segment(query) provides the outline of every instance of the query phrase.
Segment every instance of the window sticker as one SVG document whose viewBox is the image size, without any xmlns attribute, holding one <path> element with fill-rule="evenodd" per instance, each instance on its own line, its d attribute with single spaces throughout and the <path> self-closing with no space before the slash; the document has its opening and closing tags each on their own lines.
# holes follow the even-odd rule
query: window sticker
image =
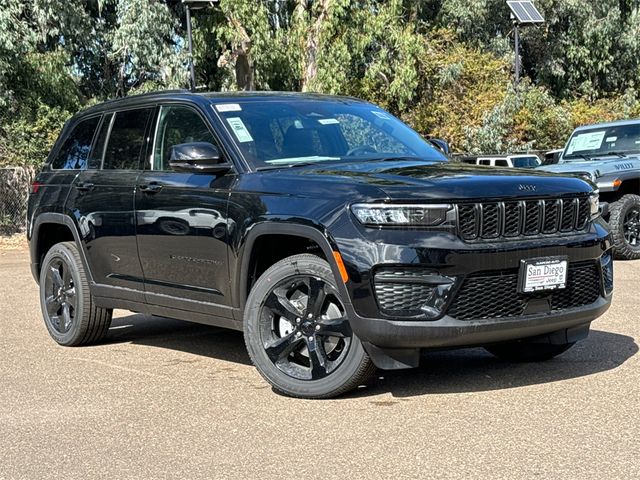
<svg viewBox="0 0 640 480">
<path fill-rule="evenodd" d="M 319 119 L 318 122 L 323 125 L 339 124 L 340 123 L 339 120 L 338 120 L 334 118 L 326 118 L 324 119 Z"/>
<path fill-rule="evenodd" d="M 577 135 L 572 138 L 567 150 L 567 155 L 575 152 L 592 150 L 596 150 L 600 149 L 605 137 L 606 131 L 600 131 L 596 132 L 591 132 Z"/>
<path fill-rule="evenodd" d="M 379 111 L 371 111 L 371 113 L 372 113 L 379 118 L 383 119 L 384 120 L 390 120 L 390 116 L 387 114 L 383 112 Z"/>
<path fill-rule="evenodd" d="M 237 117 L 227 118 L 227 121 L 234 133 L 236 137 L 240 143 L 252 142 L 253 138 L 247 129 L 241 118 Z"/>
<path fill-rule="evenodd" d="M 299 120 L 295 120 L 294 123 L 294 127 L 297 129 L 303 129 L 303 126 L 301 121 Z"/>
<path fill-rule="evenodd" d="M 608 143 L 613 143 L 617 141 L 617 137 L 615 136 L 610 137 L 606 138 L 605 142 Z"/>
<path fill-rule="evenodd" d="M 215 107 L 217 111 L 222 113 L 227 112 L 231 112 L 242 111 L 242 107 L 238 104 L 232 103 L 228 103 L 226 104 L 219 104 L 215 105 Z"/>
</svg>

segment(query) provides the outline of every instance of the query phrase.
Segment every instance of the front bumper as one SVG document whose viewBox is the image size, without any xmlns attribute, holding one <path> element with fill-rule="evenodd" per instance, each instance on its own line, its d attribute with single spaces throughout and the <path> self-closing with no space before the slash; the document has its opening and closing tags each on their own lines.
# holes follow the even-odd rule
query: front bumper
<svg viewBox="0 0 640 480">
<path fill-rule="evenodd" d="M 505 319 L 470 321 L 460 321 L 447 316 L 433 322 L 399 321 L 354 317 L 350 319 L 354 333 L 364 342 L 381 348 L 402 349 L 426 349 L 451 348 L 482 345 L 537 336 L 575 327 L 589 323 L 606 312 L 611 304 L 611 295 L 597 299 L 595 303 L 585 307 L 567 310 L 559 313 L 537 314 Z"/>
<path fill-rule="evenodd" d="M 350 280 L 345 286 L 347 301 L 345 306 L 354 332 L 371 352 L 376 348 L 415 351 L 422 349 L 452 348 L 482 345 L 539 336 L 551 333 L 566 331 L 568 337 L 573 329 L 586 327 L 609 308 L 611 301 L 611 291 L 599 262 L 611 250 L 611 238 L 605 223 L 600 219 L 593 222 L 586 232 L 576 235 L 563 235 L 505 241 L 468 243 L 446 233 L 405 232 L 378 230 L 373 232 L 345 226 L 335 239 L 346 264 Z M 487 272 L 501 276 L 502 272 L 518 270 L 522 259 L 567 256 L 570 265 L 598 265 L 598 291 L 584 304 L 568 304 L 568 308 L 529 309 L 528 305 L 522 314 L 497 318 L 455 318 L 447 313 L 460 290 L 454 289 L 454 296 L 436 319 L 419 318 L 400 318 L 382 310 L 376 295 L 376 272 L 391 267 L 415 268 L 454 279 L 457 287 L 476 274 Z"/>
</svg>

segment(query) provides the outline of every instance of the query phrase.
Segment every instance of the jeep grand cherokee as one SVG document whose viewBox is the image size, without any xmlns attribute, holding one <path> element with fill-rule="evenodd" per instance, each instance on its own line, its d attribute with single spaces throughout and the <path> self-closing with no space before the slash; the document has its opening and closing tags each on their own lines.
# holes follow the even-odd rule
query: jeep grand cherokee
<svg viewBox="0 0 640 480">
<path fill-rule="evenodd" d="M 259 372 L 277 390 L 296 397 L 317 398 L 336 396 L 363 383 L 376 368 L 395 369 L 418 366 L 421 350 L 479 346 L 508 361 L 540 361 L 559 355 L 588 334 L 590 323 L 608 309 L 613 291 L 611 243 L 592 184 L 579 178 L 512 169 L 494 169 L 449 163 L 441 151 L 386 111 L 358 99 L 305 94 L 165 92 L 112 101 L 86 109 L 68 122 L 31 190 L 28 217 L 32 270 L 39 287 L 44 322 L 51 336 L 61 345 L 75 346 L 100 341 L 108 332 L 114 308 L 243 330 L 249 355 Z"/>
</svg>

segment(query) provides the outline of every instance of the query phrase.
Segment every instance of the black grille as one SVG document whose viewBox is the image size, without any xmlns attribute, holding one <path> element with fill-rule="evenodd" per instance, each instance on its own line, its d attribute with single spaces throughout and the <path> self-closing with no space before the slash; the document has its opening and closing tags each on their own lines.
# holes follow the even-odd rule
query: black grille
<svg viewBox="0 0 640 480">
<path fill-rule="evenodd" d="M 502 202 L 463 204 L 458 205 L 458 222 L 460 235 L 465 240 L 470 241 L 484 239 L 509 238 L 523 236 L 530 236 L 555 234 L 559 231 L 564 233 L 582 231 L 588 226 L 590 207 L 588 198 L 572 198 L 570 199 L 534 200 L 515 202 Z"/>
<path fill-rule="evenodd" d="M 600 296 L 601 288 L 601 281 L 598 265 L 594 262 L 586 264 L 576 264 L 570 265 L 566 289 L 549 292 L 540 292 L 532 294 L 518 293 L 518 270 L 474 274 L 466 278 L 448 310 L 448 315 L 459 320 L 476 320 L 515 317 L 525 315 L 531 299 L 539 299 L 538 306 L 546 300 L 552 312 L 589 305 L 597 301 Z"/>
</svg>

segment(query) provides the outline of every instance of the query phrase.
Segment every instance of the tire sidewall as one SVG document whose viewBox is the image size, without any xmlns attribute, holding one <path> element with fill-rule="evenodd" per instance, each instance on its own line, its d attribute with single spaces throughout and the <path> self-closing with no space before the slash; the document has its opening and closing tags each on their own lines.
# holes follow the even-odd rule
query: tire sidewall
<svg viewBox="0 0 640 480">
<path fill-rule="evenodd" d="M 640 246 L 633 247 L 627 243 L 624 233 L 624 220 L 629 211 L 634 207 L 640 209 L 640 196 L 631 194 L 622 196 L 618 201 L 613 203 L 610 218 L 610 226 L 614 239 L 615 253 L 617 258 L 630 260 L 635 259 L 640 259 Z"/>
<path fill-rule="evenodd" d="M 54 339 L 58 343 L 62 345 L 69 345 L 74 344 L 77 339 L 81 334 L 81 323 L 84 316 L 84 308 L 85 302 L 79 269 L 72 253 L 68 247 L 62 244 L 57 244 L 52 247 L 47 254 L 44 259 L 40 274 L 40 302 L 45 325 L 49 333 Z M 76 307 L 74 316 L 71 327 L 66 333 L 62 334 L 57 331 L 53 325 L 47 312 L 45 299 L 46 299 L 45 285 L 46 279 L 46 273 L 52 262 L 57 259 L 61 259 L 69 270 L 74 283 L 76 296 Z"/>
<path fill-rule="evenodd" d="M 337 291 L 335 279 L 328 263 L 318 257 L 308 256 L 303 263 L 299 261 L 288 263 L 279 262 L 265 272 L 256 283 L 249 296 L 244 315 L 244 330 L 245 342 L 251 358 L 254 364 L 263 377 L 277 389 L 287 394 L 295 396 L 316 397 L 331 396 L 333 392 L 339 392 L 343 390 L 343 386 L 349 383 L 359 370 L 367 357 L 361 342 L 354 334 L 351 338 L 349 349 L 346 356 L 340 365 L 330 374 L 326 377 L 318 380 L 302 380 L 291 377 L 276 367 L 267 355 L 261 340 L 260 327 L 260 313 L 264 299 L 273 288 L 287 278 L 293 275 L 309 275 L 319 277 L 331 284 Z"/>
</svg>

